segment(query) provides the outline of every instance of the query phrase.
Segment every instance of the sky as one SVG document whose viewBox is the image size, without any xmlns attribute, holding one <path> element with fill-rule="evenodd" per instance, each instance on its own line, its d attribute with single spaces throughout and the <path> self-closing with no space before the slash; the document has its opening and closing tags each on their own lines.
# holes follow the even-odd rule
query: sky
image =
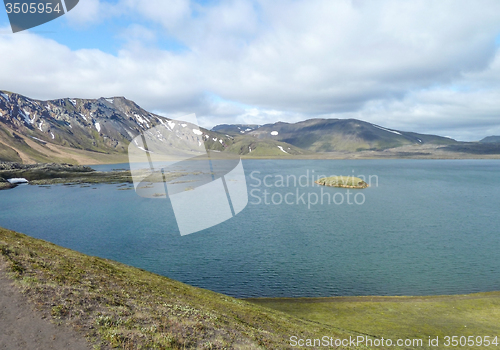
<svg viewBox="0 0 500 350">
<path fill-rule="evenodd" d="M 6 90 L 43 100 L 67 97 L 88 98 L 123 96 L 134 101 L 147 110 L 173 119 L 195 112 L 202 127 L 211 127 L 218 124 L 265 124 L 279 121 L 294 122 L 312 118 L 355 118 L 398 130 L 437 134 L 465 141 L 474 141 L 490 135 L 500 135 L 500 0 L 267 0 L 210 0 L 200 1 L 178 0 L 80 0 L 79 4 L 64 16 L 29 30 L 13 34 L 5 11 L 0 11 L 0 90 Z"/>
</svg>

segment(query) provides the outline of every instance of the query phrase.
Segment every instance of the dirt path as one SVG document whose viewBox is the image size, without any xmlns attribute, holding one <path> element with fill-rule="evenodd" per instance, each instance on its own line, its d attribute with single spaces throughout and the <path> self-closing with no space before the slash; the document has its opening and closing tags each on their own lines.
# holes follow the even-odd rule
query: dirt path
<svg viewBox="0 0 500 350">
<path fill-rule="evenodd" d="M 0 257 L 0 349 L 4 350 L 65 350 L 69 349 L 76 350 L 89 350 L 91 347 L 84 337 L 71 328 L 64 326 L 58 326 L 45 319 L 29 304 L 27 300 L 6 276 L 5 269 L 5 263 Z"/>
</svg>

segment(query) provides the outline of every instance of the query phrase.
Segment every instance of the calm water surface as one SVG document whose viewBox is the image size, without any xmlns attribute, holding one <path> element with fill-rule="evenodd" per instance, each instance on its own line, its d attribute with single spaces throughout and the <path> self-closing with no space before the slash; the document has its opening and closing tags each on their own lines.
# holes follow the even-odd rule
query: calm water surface
<svg viewBox="0 0 500 350">
<path fill-rule="evenodd" d="M 168 199 L 147 199 L 138 197 L 133 190 L 118 190 L 118 185 L 36 187 L 24 185 L 12 190 L 0 192 L 0 225 L 86 253 L 111 259 L 152 271 L 187 283 L 238 297 L 275 296 L 400 295 L 449 294 L 500 290 L 500 161 L 491 160 L 245 160 L 244 164 L 250 196 L 248 206 L 233 219 L 204 231 L 181 237 Z M 310 187 L 313 170 L 315 175 L 356 175 L 372 176 L 372 186 L 364 190 L 350 190 L 349 205 L 346 189 Z M 305 180 L 307 174 L 309 187 L 293 186 L 278 187 L 280 176 Z M 323 204 L 307 205 L 307 197 L 326 193 L 338 203 L 344 198 L 343 204 L 328 204 L 325 194 Z M 128 167 L 122 165 L 98 166 L 99 170 Z M 288 203 L 275 204 L 289 192 Z M 268 192 L 268 206 L 264 202 L 264 189 Z M 304 196 L 305 203 L 297 199 L 297 191 Z M 267 174 L 267 187 L 261 182 Z"/>
</svg>

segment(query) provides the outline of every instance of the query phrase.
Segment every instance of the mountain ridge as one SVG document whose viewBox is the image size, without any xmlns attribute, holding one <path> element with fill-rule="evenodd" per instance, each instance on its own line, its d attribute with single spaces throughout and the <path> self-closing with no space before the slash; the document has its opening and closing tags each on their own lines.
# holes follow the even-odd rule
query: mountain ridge
<svg viewBox="0 0 500 350">
<path fill-rule="evenodd" d="M 416 145 L 429 143 L 439 145 L 446 145 L 455 143 L 458 141 L 446 137 L 408 132 L 391 129 L 356 119 L 323 119 L 317 118 L 293 123 L 279 122 L 260 126 L 251 130 L 245 130 L 246 135 L 261 139 L 280 141 L 308 151 L 315 152 L 347 151 L 354 152 L 365 150 L 381 150 L 408 145 Z M 221 130 L 218 125 L 211 130 Z M 231 129 L 226 124 L 225 129 Z"/>
<path fill-rule="evenodd" d="M 96 99 L 65 98 L 45 101 L 33 99 L 13 92 L 0 91 L 0 161 L 40 162 L 63 161 L 67 158 L 72 159 L 71 152 L 76 151 L 86 151 L 86 156 L 110 155 L 119 156 L 125 160 L 128 146 L 134 137 L 153 127 L 167 123 L 172 120 L 144 110 L 134 102 L 123 97 L 100 98 Z M 225 143 L 230 143 L 231 139 L 224 135 L 201 128 L 202 136 L 206 137 L 206 148 L 222 151 Z"/>
<path fill-rule="evenodd" d="M 175 125 L 173 120 L 150 112 L 122 96 L 102 97 L 96 99 L 64 98 L 44 101 L 30 98 L 16 93 L 0 90 L 0 160 L 23 163 L 48 163 L 53 162 L 79 164 L 117 163 L 128 162 L 128 146 L 135 137 L 161 124 L 173 132 L 169 125 Z M 217 125 L 210 130 L 199 127 L 206 149 L 237 154 L 244 157 L 256 158 L 321 157 L 368 157 L 427 157 L 450 158 L 475 156 L 483 154 L 496 157 L 500 152 L 500 147 L 459 142 L 446 137 L 397 130 L 355 119 L 323 119 L 317 118 L 293 123 L 279 122 L 262 125 L 252 124 L 229 124 Z"/>
<path fill-rule="evenodd" d="M 492 135 L 493 136 L 488 136 L 484 138 L 479 141 L 481 143 L 500 143 L 500 136 Z"/>
</svg>

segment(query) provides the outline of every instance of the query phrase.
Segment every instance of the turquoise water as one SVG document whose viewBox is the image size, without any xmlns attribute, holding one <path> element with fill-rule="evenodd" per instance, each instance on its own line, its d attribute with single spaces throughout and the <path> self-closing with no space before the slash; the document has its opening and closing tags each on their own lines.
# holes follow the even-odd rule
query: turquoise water
<svg viewBox="0 0 500 350">
<path fill-rule="evenodd" d="M 181 237 L 168 199 L 146 199 L 137 196 L 133 190 L 118 190 L 118 185 L 100 185 L 88 187 L 56 185 L 49 188 L 23 185 L 11 190 L 0 192 L 0 225 L 89 254 L 116 260 L 170 277 L 187 283 L 238 297 L 275 296 L 399 295 L 452 294 L 500 290 L 500 182 L 500 161 L 493 160 L 245 160 L 244 164 L 249 191 L 253 191 L 247 207 L 234 218 L 204 231 Z M 371 176 L 372 187 L 362 190 L 350 190 L 349 200 L 346 189 L 311 187 L 310 178 L 314 170 L 314 175 L 356 175 Z M 325 202 L 308 205 L 306 196 L 322 195 Z M 302 177 L 302 185 L 309 174 L 308 186 L 294 185 L 292 179 Z M 280 187 L 279 178 L 289 176 L 289 186 Z M 297 191 L 304 194 L 305 203 L 296 200 Z M 343 204 L 327 203 L 336 193 L 335 201 L 345 200 Z M 268 205 L 264 204 L 263 190 L 268 190 Z M 288 203 L 277 204 L 288 192 Z M 257 183 L 266 177 L 268 187 Z M 120 166 L 101 167 L 102 170 L 124 167 Z"/>
</svg>

